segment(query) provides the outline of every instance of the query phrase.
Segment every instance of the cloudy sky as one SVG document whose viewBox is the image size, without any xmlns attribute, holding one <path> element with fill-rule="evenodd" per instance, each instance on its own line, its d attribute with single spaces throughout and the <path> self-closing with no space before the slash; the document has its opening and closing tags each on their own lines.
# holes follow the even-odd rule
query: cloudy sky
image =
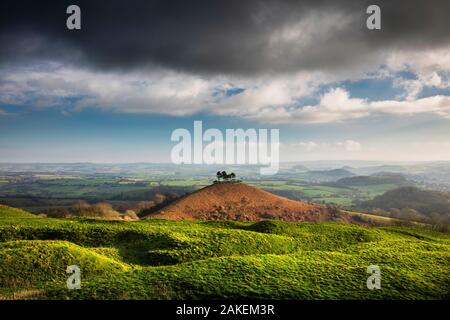
<svg viewBox="0 0 450 320">
<path fill-rule="evenodd" d="M 282 1 L 278 0 L 176 1 L 41 1 L 3 0 L 0 4 L 0 162 L 11 162 L 151 162 L 170 161 L 170 134 L 176 128 L 192 129 L 194 120 L 203 120 L 204 128 L 280 128 L 281 161 L 330 159 L 387 160 L 450 160 L 450 23 L 450 2 L 446 0 L 425 1 L 413 0 L 369 1 L 360 0 L 338 1 L 334 0 Z M 371 3 L 381 6 L 382 30 L 366 29 L 366 9 Z M 66 8 L 73 3 L 81 7 L 82 30 L 66 29 Z"/>
</svg>

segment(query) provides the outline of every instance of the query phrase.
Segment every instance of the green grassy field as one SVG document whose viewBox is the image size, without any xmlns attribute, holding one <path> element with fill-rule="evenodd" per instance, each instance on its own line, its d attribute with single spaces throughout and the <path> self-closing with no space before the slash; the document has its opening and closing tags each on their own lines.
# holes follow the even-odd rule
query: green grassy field
<svg viewBox="0 0 450 320">
<path fill-rule="evenodd" d="M 319 185 L 308 184 L 300 185 L 301 182 L 277 181 L 250 181 L 250 184 L 267 190 L 270 192 L 283 191 L 290 191 L 297 192 L 301 199 L 306 199 L 312 202 L 332 204 L 340 206 L 348 207 L 352 206 L 355 199 L 362 200 L 368 200 L 389 190 L 395 189 L 397 186 L 393 184 L 367 185 L 368 186 L 343 186 L 339 187 L 335 186 Z"/>
<path fill-rule="evenodd" d="M 395 227 L 371 228 L 339 223 L 293 223 L 269 221 L 247 223 L 211 221 L 178 221 L 152 220 L 129 222 L 37 218 L 21 210 L 0 206 L 0 298 L 7 299 L 171 299 L 231 298 L 318 299 L 450 299 L 450 235 L 417 228 Z M 366 286 L 367 276 L 366 270 L 369 265 L 378 265 L 381 269 L 381 290 L 369 290 Z M 66 285 L 68 265 L 78 265 L 81 269 L 81 290 L 68 290 Z"/>
</svg>

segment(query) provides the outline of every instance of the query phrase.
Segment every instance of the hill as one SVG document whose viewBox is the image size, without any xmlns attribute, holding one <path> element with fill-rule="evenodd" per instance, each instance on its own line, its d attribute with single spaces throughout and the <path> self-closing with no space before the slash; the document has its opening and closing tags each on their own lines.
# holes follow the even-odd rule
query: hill
<svg viewBox="0 0 450 320">
<path fill-rule="evenodd" d="M 428 215 L 432 213 L 443 214 L 450 214 L 450 200 L 448 196 L 442 193 L 434 191 L 424 190 L 414 187 L 401 187 L 396 189 L 385 192 L 383 195 L 378 196 L 373 199 L 362 203 L 360 207 L 371 208 L 378 208 L 386 210 L 395 209 L 405 209 L 403 208 L 413 209 L 423 214 Z"/>
<path fill-rule="evenodd" d="M 3 205 L 0 205 L 0 219 L 3 218 L 36 218 L 36 216 L 30 213 L 23 210 Z"/>
<path fill-rule="evenodd" d="M 230 220 L 253 221 L 268 219 L 277 219 L 289 221 L 318 221 L 330 219 L 330 215 L 320 206 L 303 202 L 292 200 L 282 197 L 243 183 L 215 183 L 181 198 L 177 200 L 156 212 L 147 216 L 153 218 L 164 218 L 174 220 L 190 220 L 194 219 L 211 220 Z"/>
<path fill-rule="evenodd" d="M 338 180 L 342 178 L 355 176 L 355 174 L 345 169 L 335 169 L 331 170 L 314 170 L 303 173 L 300 174 L 300 177 L 304 179 L 309 181 L 324 182 L 330 182 Z"/>
<path fill-rule="evenodd" d="M 293 171 L 300 172 L 306 172 L 310 170 L 305 166 L 303 165 L 295 165 L 291 167 L 292 172 Z"/>
<path fill-rule="evenodd" d="M 394 174 L 384 173 L 382 174 L 376 174 L 368 176 L 359 176 L 347 177 L 339 179 L 335 184 L 346 186 L 362 186 L 373 185 L 388 184 L 392 184 L 400 186 L 404 186 L 410 184 L 407 179 L 403 176 L 399 174 Z"/>
<path fill-rule="evenodd" d="M 190 299 L 450 299 L 449 280 L 450 235 L 415 227 L 366 227 L 335 222 L 303 223 L 276 221 L 242 222 L 224 221 L 174 221 L 155 219 L 133 222 L 118 222 L 80 219 L 20 218 L 11 216 L 0 221 L 0 299 Z M 382 271 L 382 290 L 367 290 L 367 265 L 379 265 Z M 82 290 L 67 290 L 67 265 L 78 265 L 81 270 Z"/>
</svg>

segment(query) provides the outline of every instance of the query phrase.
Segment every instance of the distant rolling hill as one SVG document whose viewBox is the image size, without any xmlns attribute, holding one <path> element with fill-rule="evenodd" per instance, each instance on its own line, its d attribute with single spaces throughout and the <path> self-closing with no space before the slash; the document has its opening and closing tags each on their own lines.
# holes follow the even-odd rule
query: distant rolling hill
<svg viewBox="0 0 450 320">
<path fill-rule="evenodd" d="M 304 179 L 309 181 L 324 182 L 329 182 L 336 181 L 343 178 L 355 176 L 355 174 L 345 169 L 334 169 L 332 170 L 314 170 L 303 173 L 299 176 Z"/>
<path fill-rule="evenodd" d="M 228 220 L 255 221 L 267 219 L 277 219 L 289 221 L 316 221 L 329 220 L 333 217 L 324 208 L 318 205 L 292 200 L 282 197 L 243 183 L 216 183 L 181 198 L 154 213 L 145 217 L 150 218 L 162 218 L 174 220 L 190 220 L 194 219 L 213 220 Z"/>
<path fill-rule="evenodd" d="M 337 185 L 350 186 L 364 186 L 373 185 L 388 184 L 392 184 L 400 186 L 406 186 L 412 184 L 405 177 L 399 174 L 379 173 L 381 174 L 376 174 L 368 176 L 359 176 L 347 177 L 340 179 L 336 182 Z"/>
<path fill-rule="evenodd" d="M 307 166 L 302 165 L 296 165 L 292 167 L 291 170 L 298 172 L 306 172 L 310 170 L 306 167 Z"/>
<path fill-rule="evenodd" d="M 409 208 L 409 209 L 413 209 L 423 214 L 428 215 L 432 213 L 443 214 L 450 214 L 450 200 L 449 196 L 443 193 L 435 191 L 424 190 L 414 187 L 408 186 L 410 187 L 402 187 L 392 190 L 386 192 L 382 195 L 378 196 L 373 199 L 362 203 L 360 207 L 371 208 L 380 208 L 385 210 Z"/>
</svg>

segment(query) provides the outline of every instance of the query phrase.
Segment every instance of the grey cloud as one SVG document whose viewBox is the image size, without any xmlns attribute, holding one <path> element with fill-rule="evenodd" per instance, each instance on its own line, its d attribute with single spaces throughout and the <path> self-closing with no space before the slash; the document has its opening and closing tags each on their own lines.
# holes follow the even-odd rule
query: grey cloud
<svg viewBox="0 0 450 320">
<path fill-rule="evenodd" d="M 222 75 L 235 74 L 239 75 L 278 74 L 306 70 L 336 70 L 350 68 L 359 68 L 382 63 L 383 53 L 389 50 L 418 49 L 440 47 L 450 45 L 450 19 L 446 16 L 450 10 L 450 1 L 438 0 L 431 2 L 416 0 L 394 0 L 384 1 L 352 0 L 347 1 L 325 0 L 291 1 L 287 0 L 165 1 L 138 0 L 129 2 L 115 0 L 111 1 L 43 1 L 3 0 L 0 5 L 0 64 L 7 65 L 26 62 L 55 61 L 102 70 L 128 71 L 150 67 L 161 67 L 174 70 L 202 74 Z M 382 9 L 382 31 L 370 31 L 365 28 L 365 10 L 369 4 L 378 4 Z M 68 31 L 65 26 L 67 6 L 75 3 L 82 8 L 82 31 Z"/>
</svg>

